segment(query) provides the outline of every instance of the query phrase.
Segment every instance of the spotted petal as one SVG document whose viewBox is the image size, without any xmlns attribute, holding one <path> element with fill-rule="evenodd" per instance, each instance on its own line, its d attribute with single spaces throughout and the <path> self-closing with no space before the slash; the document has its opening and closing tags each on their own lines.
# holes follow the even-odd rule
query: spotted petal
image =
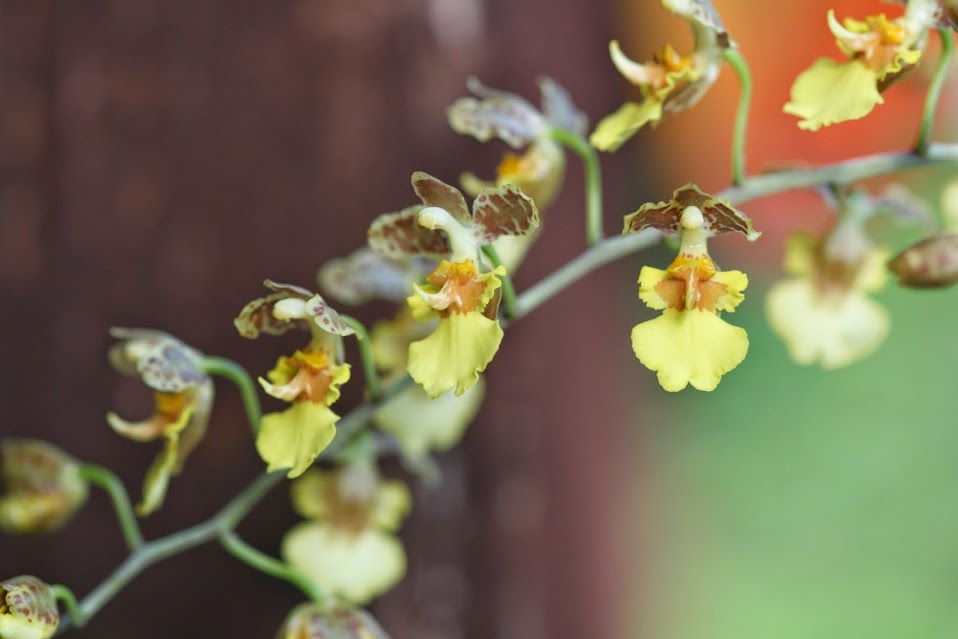
<svg viewBox="0 0 958 639">
<path fill-rule="evenodd" d="M 179 392 L 202 383 L 208 376 L 201 370 L 202 354 L 176 338 L 164 332 L 147 329 L 136 329 L 115 327 L 110 329 L 110 335 L 121 341 L 110 349 L 108 356 L 115 369 L 127 376 L 139 376 L 146 385 L 159 392 L 172 393 Z"/>
<path fill-rule="evenodd" d="M 291 318 L 282 313 L 276 314 L 277 304 L 282 304 L 286 300 L 307 300 L 314 295 L 310 290 L 295 285 L 279 283 L 266 279 L 263 284 L 275 293 L 254 300 L 246 304 L 234 321 L 234 325 L 241 336 L 252 339 L 257 338 L 262 333 L 273 335 L 281 335 L 295 328 L 304 328 L 308 325 L 301 318 Z"/>
<path fill-rule="evenodd" d="M 25 575 L 0 581 L 0 639 L 48 639 L 56 633 L 60 618 L 54 593 L 50 586 L 33 576 Z"/>
<path fill-rule="evenodd" d="M 693 183 L 688 183 L 674 190 L 671 201 L 645 204 L 640 209 L 624 218 L 623 234 L 642 232 L 649 227 L 669 235 L 675 235 L 679 233 L 682 215 L 686 208 L 693 206 L 697 207 L 703 215 L 706 235 L 712 237 L 732 232 L 737 232 L 743 235 L 750 241 L 757 239 L 761 234 L 753 229 L 751 221 L 749 217 L 723 200 L 704 192 Z"/>
<path fill-rule="evenodd" d="M 427 229 L 419 224 L 418 219 L 423 207 L 416 205 L 397 212 L 382 214 L 373 221 L 368 230 L 368 245 L 373 251 L 387 258 L 401 259 L 419 255 L 440 259 L 449 255 L 452 249 L 448 235 L 441 230 Z"/>
<path fill-rule="evenodd" d="M 418 171 L 412 174 L 411 180 L 413 188 L 425 207 L 438 207 L 448 212 L 454 220 L 464 225 L 468 225 L 472 219 L 463 195 L 458 189 L 424 172 Z"/>
<path fill-rule="evenodd" d="M 489 89 L 481 84 L 477 78 L 472 77 L 466 82 L 471 92 L 477 95 L 480 99 L 468 97 L 458 99 L 447 111 L 448 122 L 456 133 L 470 135 L 483 142 L 495 137 L 499 138 L 514 148 L 521 148 L 546 132 L 547 125 L 543 116 L 537 109 L 524 99 L 512 93 Z"/>
<path fill-rule="evenodd" d="M 552 126 L 583 136 L 587 129 L 588 123 L 587 116 L 580 110 L 576 106 L 572 100 L 568 91 L 561 85 L 550 77 L 544 76 L 537 80 L 541 94 L 541 105 L 542 111 Z"/>
<path fill-rule="evenodd" d="M 359 305 L 375 299 L 381 299 L 399 303 L 408 296 L 413 284 L 429 273 L 432 268 L 428 261 L 420 258 L 402 259 L 389 259 L 378 254 L 367 247 L 363 247 L 353 252 L 347 257 L 330 260 L 321 267 L 317 275 L 317 280 L 321 289 L 327 296 L 345 304 Z"/>
<path fill-rule="evenodd" d="M 501 236 L 523 236 L 532 233 L 539 226 L 539 215 L 535 202 L 518 188 L 512 185 L 485 190 L 474 200 L 473 211 L 474 234 L 479 244 L 487 244 Z"/>
<path fill-rule="evenodd" d="M 294 402 L 288 409 L 283 412 L 264 414 L 256 441 L 256 447 L 261 457 L 267 464 L 267 472 L 289 468 L 288 477 L 293 478 L 302 474 L 333 439 L 336 431 L 335 424 L 340 418 L 324 404 L 307 401 Z"/>
<path fill-rule="evenodd" d="M 638 325 L 631 332 L 633 351 L 644 366 L 658 373 L 658 380 L 663 389 L 672 392 L 680 391 L 690 384 L 699 390 L 712 391 L 717 387 L 723 375 L 736 367 L 744 358 L 748 349 L 748 338 L 744 329 L 728 324 L 715 313 L 697 310 L 683 311 L 668 308 L 661 316 Z"/>
<path fill-rule="evenodd" d="M 784 112 L 802 118 L 797 125 L 802 129 L 816 131 L 821 127 L 841 122 L 859 119 L 867 115 L 875 106 L 884 102 L 877 88 L 878 76 L 859 61 L 851 60 L 841 63 L 822 57 L 796 78 L 791 90 L 791 100 L 783 108 Z"/>
<path fill-rule="evenodd" d="M 60 529 L 85 502 L 88 492 L 88 484 L 79 476 L 79 465 L 73 458 L 51 444 L 37 440 L 8 438 L 0 441 L 0 530 L 14 534 L 37 534 L 53 532 Z"/>
</svg>

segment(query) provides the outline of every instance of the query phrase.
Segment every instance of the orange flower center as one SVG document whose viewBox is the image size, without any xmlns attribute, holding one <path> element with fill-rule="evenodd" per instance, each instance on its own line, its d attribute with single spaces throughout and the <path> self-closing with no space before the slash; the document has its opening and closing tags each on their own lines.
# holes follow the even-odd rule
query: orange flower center
<svg viewBox="0 0 958 639">
<path fill-rule="evenodd" d="M 290 357 L 284 357 L 277 368 L 280 384 L 294 388 L 299 392 L 291 401 L 310 401 L 316 403 L 324 403 L 332 380 L 328 355 L 324 348 L 309 348 L 297 351 Z"/>
<path fill-rule="evenodd" d="M 856 53 L 856 57 L 864 63 L 866 67 L 875 71 L 881 71 L 895 60 L 901 51 L 901 46 L 905 41 L 908 35 L 908 30 L 904 27 L 888 20 L 884 14 L 865 17 L 865 22 L 870 30 L 861 33 L 858 37 L 843 38 L 842 42 L 850 50 Z"/>
<path fill-rule="evenodd" d="M 437 268 L 427 277 L 427 281 L 440 289 L 436 296 L 442 299 L 443 305 L 440 309 L 445 317 L 454 312 L 460 314 L 482 310 L 478 308 L 487 285 L 478 278 L 476 267 L 471 260 L 453 263 L 443 260 Z"/>
<path fill-rule="evenodd" d="M 670 308 L 678 310 L 688 310 L 695 309 L 713 312 L 719 300 L 728 293 L 728 286 L 711 280 L 718 271 L 714 263 L 707 255 L 699 256 L 679 254 L 667 270 L 671 277 L 656 285 L 656 293 L 666 301 Z"/>
<path fill-rule="evenodd" d="M 664 68 L 667 73 L 677 73 L 683 71 L 691 66 L 691 58 L 688 56 L 684 57 L 678 54 L 670 44 L 666 44 L 661 50 L 653 55 L 654 61 Z"/>
</svg>

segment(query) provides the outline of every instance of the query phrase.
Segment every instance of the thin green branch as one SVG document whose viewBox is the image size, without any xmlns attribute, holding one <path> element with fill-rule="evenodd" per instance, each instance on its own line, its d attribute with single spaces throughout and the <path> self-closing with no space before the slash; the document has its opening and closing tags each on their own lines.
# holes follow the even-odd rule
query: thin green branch
<svg viewBox="0 0 958 639">
<path fill-rule="evenodd" d="M 285 563 L 264 553 L 248 544 L 232 531 L 225 531 L 220 534 L 219 539 L 222 546 L 235 557 L 253 568 L 273 577 L 287 581 L 301 590 L 311 601 L 322 602 L 326 599 L 326 595 L 320 588 L 304 575 Z"/>
<path fill-rule="evenodd" d="M 551 137 L 572 150 L 581 158 L 584 167 L 585 181 L 586 211 L 586 238 L 589 246 L 595 245 L 604 238 L 601 169 L 598 154 L 584 137 L 560 128 L 552 128 Z"/>
<path fill-rule="evenodd" d="M 369 399 L 374 402 L 378 401 L 382 394 L 380 381 L 375 363 L 370 336 L 365 326 L 355 318 L 347 315 L 342 315 L 343 320 L 352 328 L 356 331 L 357 340 Z"/>
<path fill-rule="evenodd" d="M 226 358 L 210 356 L 203 359 L 202 364 L 202 369 L 209 374 L 222 377 L 232 382 L 240 392 L 251 430 L 254 435 L 258 433 L 262 415 L 262 410 L 256 386 L 246 369 L 239 364 Z"/>
<path fill-rule="evenodd" d="M 922 115 L 918 138 L 915 145 L 915 153 L 922 156 L 928 153 L 934 122 L 936 108 L 940 97 L 953 49 L 953 42 L 950 30 L 938 29 L 939 38 L 941 43 L 941 49 L 939 59 L 929 86 Z"/>
<path fill-rule="evenodd" d="M 109 495 L 113 504 L 116 516 L 128 550 L 133 551 L 143 544 L 143 539 L 135 513 L 125 487 L 119 478 L 111 471 L 104 467 L 92 464 L 81 464 L 79 468 L 79 474 L 81 478 L 102 489 Z"/>
<path fill-rule="evenodd" d="M 86 621 L 79 613 L 77 600 L 73 592 L 68 587 L 59 584 L 55 584 L 50 586 L 56 600 L 62 603 L 67 613 L 73 621 L 74 627 L 82 627 Z"/>
<path fill-rule="evenodd" d="M 725 48 L 723 55 L 726 61 L 732 66 L 738 77 L 740 85 L 740 91 L 739 102 L 735 118 L 732 145 L 732 156 L 731 160 L 733 185 L 741 185 L 745 179 L 745 142 L 749 111 L 752 94 L 752 83 L 750 71 L 744 58 L 736 48 Z"/>
<path fill-rule="evenodd" d="M 501 287 L 504 316 L 507 321 L 515 317 L 516 307 L 516 292 L 510 274 L 506 273 L 505 275 L 500 277 L 502 283 Z M 488 258 L 494 267 L 502 266 L 502 262 L 494 246 L 487 244 L 482 247 L 482 251 Z"/>
</svg>

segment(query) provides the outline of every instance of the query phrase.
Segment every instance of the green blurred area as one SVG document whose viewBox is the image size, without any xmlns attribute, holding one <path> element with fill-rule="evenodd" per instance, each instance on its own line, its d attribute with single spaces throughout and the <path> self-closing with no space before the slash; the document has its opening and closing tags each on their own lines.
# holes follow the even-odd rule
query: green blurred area
<svg viewBox="0 0 958 639">
<path fill-rule="evenodd" d="M 654 639 L 954 639 L 958 634 L 958 423 L 956 418 L 958 343 L 955 333 L 958 296 L 955 291 L 909 291 L 890 287 L 877 297 L 890 309 L 894 322 L 890 337 L 875 355 L 846 369 L 830 372 L 794 365 L 765 322 L 762 307 L 766 287 L 756 286 L 738 312 L 726 318 L 749 330 L 750 354 L 710 395 L 689 389 L 675 395 L 652 391 L 654 374 L 641 370 L 655 407 L 641 411 L 649 427 L 642 459 L 651 459 L 639 477 L 652 501 L 640 524 L 651 548 L 637 568 L 642 580 L 635 597 L 644 603 L 634 610 L 630 636 Z"/>
</svg>

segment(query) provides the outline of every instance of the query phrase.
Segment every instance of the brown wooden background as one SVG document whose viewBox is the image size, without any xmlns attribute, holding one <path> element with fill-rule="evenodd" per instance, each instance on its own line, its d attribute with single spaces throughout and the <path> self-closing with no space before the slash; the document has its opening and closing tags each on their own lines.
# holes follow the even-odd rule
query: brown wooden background
<svg viewBox="0 0 958 639">
<path fill-rule="evenodd" d="M 546 72 L 569 88 L 593 121 L 619 104 L 627 89 L 607 61 L 606 44 L 619 30 L 613 3 L 575 0 L 189 0 L 21 0 L 0 3 L 0 269 L 2 366 L 0 434 L 46 437 L 81 458 L 116 468 L 135 494 L 157 447 L 130 443 L 111 433 L 103 418 L 110 408 L 134 418 L 148 408 L 146 392 L 110 371 L 105 359 L 110 325 L 152 327 L 169 331 L 206 352 L 231 356 L 259 374 L 293 342 L 245 342 L 232 330 L 231 319 L 267 277 L 312 286 L 316 266 L 361 244 L 370 218 L 413 202 L 408 175 L 421 169 L 453 182 L 463 169 L 489 175 L 504 147 L 457 136 L 445 125 L 444 108 L 463 93 L 468 74 L 536 100 L 535 76 Z M 621 411 L 629 385 L 619 371 L 634 371 L 627 335 L 635 297 L 633 269 L 613 268 L 593 276 L 512 329 L 489 371 L 489 400 L 462 448 L 441 458 L 447 480 L 439 490 L 418 489 L 415 510 L 404 530 L 411 561 L 409 577 L 374 609 L 395 638 L 539 639 L 619 636 L 616 611 L 621 604 L 621 552 L 641 553 L 641 539 L 621 543 L 629 502 Z M 150 569 L 124 591 L 78 637 L 269 637 L 300 597 L 292 588 L 259 575 L 211 545 Z M 237 396 L 223 385 L 208 438 L 173 485 L 165 508 L 143 524 L 149 538 L 203 519 L 259 471 Z M 95 493 L 86 509 L 56 538 L 0 538 L 0 575 L 32 573 L 85 594 L 122 560 L 123 547 L 106 496 Z M 582 247 L 581 171 L 573 158 L 568 189 L 547 217 L 545 237 L 518 278 L 520 284 L 534 281 Z M 240 528 L 247 540 L 275 554 L 282 532 L 296 520 L 279 489 Z M 623 180 L 631 158 L 619 156 L 607 168 L 609 228 L 636 202 L 639 182 Z M 353 383 L 339 408 L 357 401 L 361 389 Z"/>
</svg>

